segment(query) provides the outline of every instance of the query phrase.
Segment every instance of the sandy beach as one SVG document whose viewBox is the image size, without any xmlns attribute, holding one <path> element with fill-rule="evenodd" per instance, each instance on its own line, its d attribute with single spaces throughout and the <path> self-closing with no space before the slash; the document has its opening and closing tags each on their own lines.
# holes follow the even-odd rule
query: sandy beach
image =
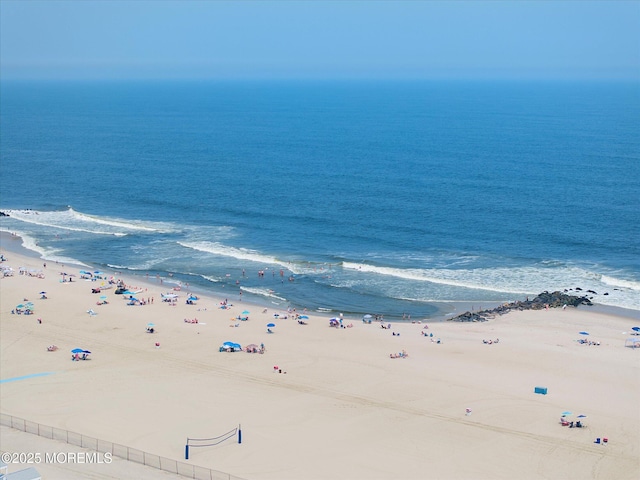
<svg viewBox="0 0 640 480">
<path fill-rule="evenodd" d="M 186 287 L 177 292 L 147 277 L 117 277 L 139 290 L 147 305 L 131 305 L 111 287 L 98 294 L 91 289 L 108 285 L 108 279 L 82 279 L 77 266 L 50 263 L 2 248 L 3 267 L 13 267 L 14 275 L 0 279 L 0 401 L 2 413 L 253 480 L 288 479 L 634 479 L 640 477 L 640 351 L 624 346 L 638 320 L 583 308 L 514 312 L 483 323 L 433 322 L 366 324 L 358 318 L 344 318 L 344 328 L 330 328 L 328 319 L 310 313 L 305 326 L 279 312 L 228 298 L 231 308 L 220 309 L 221 298 L 200 298 L 188 306 Z M 190 460 L 184 460 L 186 438 L 214 438 L 241 425 L 242 444 L 232 439 L 212 447 L 190 449 Z M 126 461 L 116 462 L 101 472 L 97 465 L 86 478 L 144 478 L 128 470 Z M 265 346 L 265 353 L 219 352 L 225 341 Z M 12 429 L 0 429 L 2 452 L 26 448 Z M 46 478 L 60 478 L 59 466 L 39 465 Z M 33 315 L 11 314 L 17 305 L 33 302 Z M 89 360 L 72 361 L 71 349 L 90 350 Z M 583 421 L 584 429 L 560 425 L 563 411 L 568 421 Z M 175 304 L 160 300 L 166 292 L 179 295 Z M 533 393 L 536 386 L 547 388 L 547 395 Z M 97 304 L 105 294 L 108 304 Z M 156 478 L 171 478 L 158 471 Z M 145 330 L 153 322 L 154 334 Z M 277 325 L 267 332 L 270 321 Z"/>
</svg>

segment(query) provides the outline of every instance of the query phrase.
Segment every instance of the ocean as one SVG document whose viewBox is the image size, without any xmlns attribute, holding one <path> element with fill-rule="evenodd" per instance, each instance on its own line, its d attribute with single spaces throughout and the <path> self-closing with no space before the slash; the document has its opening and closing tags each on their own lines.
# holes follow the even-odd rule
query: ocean
<svg viewBox="0 0 640 480">
<path fill-rule="evenodd" d="M 236 301 L 240 298 L 266 306 L 350 315 L 381 314 L 390 319 L 427 319 L 448 314 L 460 303 L 480 307 L 530 297 L 546 290 L 590 291 L 595 303 L 640 311 L 640 97 L 636 84 L 620 82 L 268 81 L 6 82 L 0 83 L 0 211 L 0 230 L 21 235 L 26 246 L 51 262 L 78 263 L 107 272 L 116 271 L 162 279 L 167 289 L 176 284 Z"/>
</svg>

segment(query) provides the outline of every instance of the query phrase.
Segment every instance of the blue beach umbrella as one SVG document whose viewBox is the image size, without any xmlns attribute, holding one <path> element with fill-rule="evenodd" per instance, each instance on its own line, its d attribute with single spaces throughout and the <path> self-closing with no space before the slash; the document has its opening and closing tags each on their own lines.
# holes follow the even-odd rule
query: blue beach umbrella
<svg viewBox="0 0 640 480">
<path fill-rule="evenodd" d="M 572 412 L 568 411 L 564 411 L 566 412 L 562 412 L 563 417 L 565 415 L 572 415 Z"/>
<path fill-rule="evenodd" d="M 103 295 L 101 296 L 100 297 L 101 300 L 106 300 L 107 298 L 107 296 L 105 295 Z"/>
<path fill-rule="evenodd" d="M 583 414 L 579 415 L 578 414 L 577 418 L 586 418 L 587 416 Z"/>
<path fill-rule="evenodd" d="M 266 325 L 268 326 L 266 327 L 272 328 L 276 326 L 274 323 L 270 323 Z"/>
<path fill-rule="evenodd" d="M 303 319 L 307 319 L 310 318 L 306 315 L 302 315 L 297 318 Z"/>
<path fill-rule="evenodd" d="M 46 294 L 46 291 L 41 291 L 39 294 L 43 295 Z"/>
<path fill-rule="evenodd" d="M 242 313 L 242 315 L 248 315 L 251 313 L 247 310 L 244 310 Z"/>
<path fill-rule="evenodd" d="M 589 334 L 589 333 L 585 331 L 578 332 L 580 333 L 578 334 L 583 335 L 588 336 Z"/>
<path fill-rule="evenodd" d="M 637 327 L 632 327 L 632 330 L 638 332 L 640 332 L 640 327 L 635 326 Z"/>
<path fill-rule="evenodd" d="M 85 350 L 78 348 L 74 348 L 76 349 L 71 350 L 71 353 L 75 353 L 73 354 L 79 353 L 83 353 L 84 351 Z"/>
<path fill-rule="evenodd" d="M 147 326 L 149 327 L 153 327 L 156 325 L 153 323 L 148 323 Z"/>
</svg>

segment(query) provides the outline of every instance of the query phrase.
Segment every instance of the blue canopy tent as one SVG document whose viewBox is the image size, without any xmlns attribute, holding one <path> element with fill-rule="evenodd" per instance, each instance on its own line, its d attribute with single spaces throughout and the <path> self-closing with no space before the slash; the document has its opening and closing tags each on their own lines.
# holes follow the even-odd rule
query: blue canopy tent
<svg viewBox="0 0 640 480">
<path fill-rule="evenodd" d="M 219 349 L 220 352 L 233 352 L 242 351 L 242 348 L 240 344 L 233 342 L 228 341 L 223 343 Z"/>
</svg>

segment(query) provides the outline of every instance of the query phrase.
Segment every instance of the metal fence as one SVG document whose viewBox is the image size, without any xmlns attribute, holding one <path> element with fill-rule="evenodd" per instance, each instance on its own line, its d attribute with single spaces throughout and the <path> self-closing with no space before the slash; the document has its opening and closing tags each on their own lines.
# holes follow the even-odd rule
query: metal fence
<svg viewBox="0 0 640 480">
<path fill-rule="evenodd" d="M 4 426 L 43 437 L 64 442 L 68 444 L 93 450 L 102 453 L 111 453 L 112 456 L 197 480 L 245 480 L 240 477 L 214 470 L 178 461 L 139 450 L 77 433 L 41 424 L 5 414 L 0 414 L 0 424 Z"/>
</svg>

